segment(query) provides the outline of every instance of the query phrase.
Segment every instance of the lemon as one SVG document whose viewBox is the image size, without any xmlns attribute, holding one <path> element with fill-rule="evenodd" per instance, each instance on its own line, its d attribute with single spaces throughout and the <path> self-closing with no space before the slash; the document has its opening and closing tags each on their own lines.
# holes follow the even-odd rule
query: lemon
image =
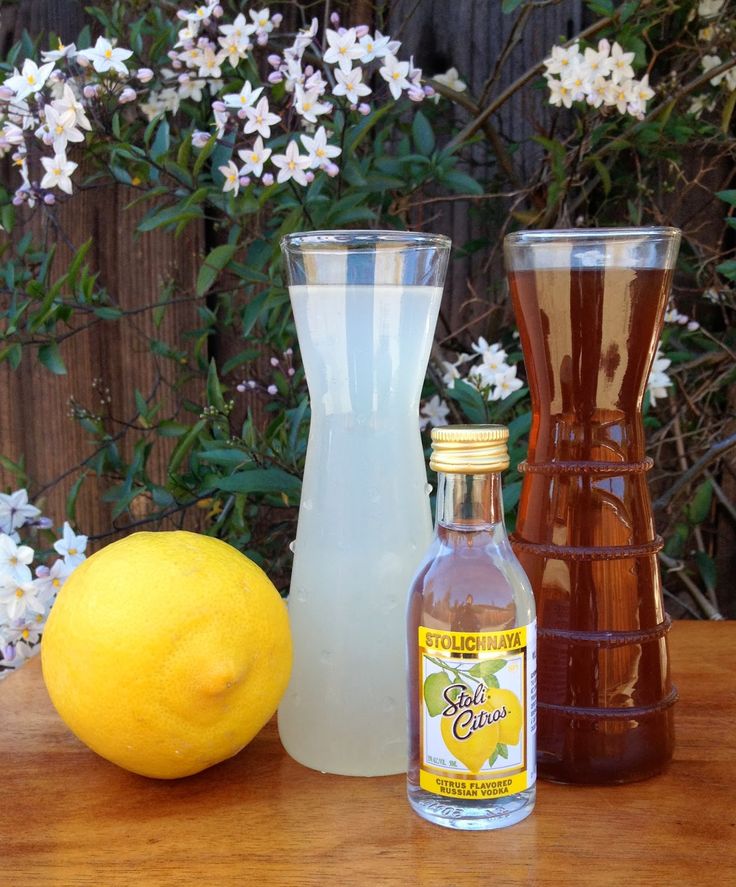
<svg viewBox="0 0 736 887">
<path fill-rule="evenodd" d="M 272 716 L 286 687 L 291 669 L 291 641 L 285 604 L 263 570 L 225 542 L 192 532 L 137 532 L 102 549 L 83 562 L 66 581 L 51 612 L 42 641 L 43 676 L 53 704 L 70 729 L 96 753 L 126 769 L 149 777 L 172 778 L 190 775 L 234 755 L 246 745 Z"/>
<path fill-rule="evenodd" d="M 458 738 L 453 729 L 454 718 L 443 716 L 440 727 L 442 736 L 447 748 L 466 768 L 470 772 L 474 774 L 479 772 L 484 764 L 496 748 L 499 741 L 499 728 L 497 723 L 488 723 L 471 731 L 465 723 L 460 732 L 463 738 Z M 469 710 L 474 718 L 478 717 L 483 710 L 481 706 L 476 706 Z"/>
<path fill-rule="evenodd" d="M 519 741 L 523 715 L 522 706 L 517 696 L 510 690 L 490 688 L 484 706 L 486 710 L 492 713 L 496 711 L 505 709 L 505 715 L 497 721 L 499 728 L 499 742 L 508 745 L 516 745 Z"/>
</svg>

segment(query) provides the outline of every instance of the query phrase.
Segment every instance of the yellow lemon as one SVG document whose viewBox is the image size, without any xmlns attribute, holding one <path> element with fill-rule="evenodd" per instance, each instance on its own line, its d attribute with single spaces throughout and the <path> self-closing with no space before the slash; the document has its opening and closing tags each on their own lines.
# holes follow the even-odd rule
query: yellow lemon
<svg viewBox="0 0 736 887">
<path fill-rule="evenodd" d="M 288 682 L 291 666 L 291 641 L 286 606 L 266 574 L 248 558 L 223 541 L 190 532 L 137 532 L 96 552 L 75 570 L 63 587 L 49 617 L 41 646 L 44 680 L 54 706 L 76 736 L 103 757 L 135 773 L 158 778 L 173 778 L 192 774 L 238 753 L 256 734 L 273 714 Z"/>
<path fill-rule="evenodd" d="M 505 715 L 497 720 L 499 731 L 499 742 L 508 745 L 516 745 L 519 741 L 522 722 L 522 706 L 517 696 L 510 690 L 492 688 L 487 691 L 487 695 L 484 707 L 491 713 L 505 709 Z"/>
<path fill-rule="evenodd" d="M 485 723 L 484 726 L 474 728 L 473 724 L 485 713 L 482 706 L 465 709 L 462 715 L 449 717 L 443 715 L 440 727 L 442 736 L 446 746 L 453 756 L 463 764 L 470 773 L 478 773 L 483 765 L 494 751 L 499 741 L 499 728 L 497 723 Z"/>
</svg>

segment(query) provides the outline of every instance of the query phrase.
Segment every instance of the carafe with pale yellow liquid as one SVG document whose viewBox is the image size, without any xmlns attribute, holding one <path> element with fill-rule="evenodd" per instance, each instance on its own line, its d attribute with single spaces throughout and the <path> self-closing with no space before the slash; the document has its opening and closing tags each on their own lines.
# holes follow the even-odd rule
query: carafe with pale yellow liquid
<svg viewBox="0 0 736 887">
<path fill-rule="evenodd" d="M 368 776 L 405 772 L 407 764 L 404 620 L 408 585 L 432 534 L 426 472 L 418 422 L 419 401 L 440 303 L 450 243 L 445 237 L 405 232 L 344 231 L 288 235 L 281 244 L 287 261 L 289 291 L 310 395 L 311 421 L 288 605 L 294 644 L 294 663 L 291 682 L 278 712 L 279 734 L 288 753 L 299 762 L 323 772 Z"/>
</svg>

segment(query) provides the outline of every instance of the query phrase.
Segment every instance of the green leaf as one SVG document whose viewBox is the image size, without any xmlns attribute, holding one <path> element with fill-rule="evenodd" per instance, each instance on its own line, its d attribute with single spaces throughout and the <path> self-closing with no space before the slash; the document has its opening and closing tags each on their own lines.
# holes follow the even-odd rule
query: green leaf
<svg viewBox="0 0 736 887">
<path fill-rule="evenodd" d="M 502 5 L 502 11 L 505 15 L 513 12 L 521 6 L 524 0 L 503 0 Z"/>
<path fill-rule="evenodd" d="M 301 491 L 301 481 L 296 477 L 279 468 L 255 468 L 250 470 L 235 473 L 226 477 L 210 477 L 206 479 L 206 485 L 213 486 L 220 491 L 249 494 L 257 493 L 262 494 L 272 493 L 282 494 L 294 500 L 298 499 Z"/>
<path fill-rule="evenodd" d="M 593 164 L 601 180 L 603 186 L 604 194 L 608 195 L 612 186 L 612 182 L 609 170 L 607 168 L 600 159 L 593 159 Z"/>
<path fill-rule="evenodd" d="M 171 420 L 164 420 L 157 425 L 156 428 L 158 434 L 163 437 L 180 437 L 188 431 L 190 426 Z"/>
<path fill-rule="evenodd" d="M 41 363 L 54 374 L 63 375 L 67 373 L 65 365 L 56 342 L 51 342 L 44 345 L 40 346 L 38 355 Z"/>
<path fill-rule="evenodd" d="M 87 476 L 87 472 L 83 472 L 75 481 L 71 488 L 67 497 L 66 506 L 66 514 L 69 521 L 73 523 L 76 522 L 76 504 L 79 493 L 84 482 Z"/>
<path fill-rule="evenodd" d="M 458 170 L 450 170 L 441 179 L 441 184 L 449 188 L 455 193 L 461 194 L 482 195 L 484 192 L 483 186 L 469 175 Z"/>
<path fill-rule="evenodd" d="M 218 275 L 232 258 L 238 248 L 238 243 L 234 244 L 225 244 L 215 247 L 207 256 L 199 271 L 196 283 L 196 293 L 200 296 L 204 295 L 210 288 Z"/>
<path fill-rule="evenodd" d="M 511 511 L 515 508 L 519 501 L 522 487 L 522 481 L 514 481 L 516 482 L 507 483 L 502 487 L 503 506 L 505 512 Z"/>
<path fill-rule="evenodd" d="M 732 259 L 721 263 L 715 267 L 717 271 L 729 279 L 736 279 L 736 259 Z"/>
<path fill-rule="evenodd" d="M 713 491 L 711 480 L 706 480 L 698 486 L 693 497 L 687 506 L 686 511 L 687 517 L 691 524 L 697 525 L 702 523 L 707 517 L 710 511 L 712 501 Z"/>
<path fill-rule="evenodd" d="M 207 450 L 199 453 L 199 459 L 204 462 L 220 465 L 233 468 L 242 467 L 247 464 L 252 462 L 251 456 L 246 452 L 242 450 L 233 448 L 234 449 L 219 449 Z"/>
<path fill-rule="evenodd" d="M 451 685 L 452 681 L 445 671 L 439 671 L 431 674 L 425 679 L 423 689 L 424 700 L 430 717 L 435 717 L 441 714 L 447 705 L 447 701 L 444 695 L 444 691 Z"/>
<path fill-rule="evenodd" d="M 468 674 L 481 679 L 488 686 L 498 687 L 498 681 L 494 678 L 495 674 L 504 668 L 506 664 L 505 659 L 494 658 L 480 661 L 468 670 Z M 489 683 L 489 680 L 493 680 L 493 684 Z"/>
<path fill-rule="evenodd" d="M 508 745 L 499 742 L 496 749 L 498 756 L 507 759 L 508 757 Z"/>
<path fill-rule="evenodd" d="M 412 124 L 412 137 L 417 151 L 426 156 L 431 154 L 435 146 L 435 137 L 431 125 L 422 111 L 416 111 Z"/>
<path fill-rule="evenodd" d="M 706 552 L 698 551 L 695 556 L 698 569 L 705 585 L 710 590 L 715 590 L 717 582 L 717 569 L 714 561 Z"/>
<path fill-rule="evenodd" d="M 222 411 L 224 407 L 224 398 L 222 392 L 222 387 L 218 377 L 216 365 L 214 358 L 212 358 L 209 363 L 207 381 L 207 394 L 208 404 Z"/>
<path fill-rule="evenodd" d="M 485 402 L 479 391 L 473 386 L 462 380 L 457 380 L 452 389 L 447 390 L 447 396 L 458 402 L 466 418 L 473 424 L 484 424 L 487 420 L 487 415 Z"/>
<path fill-rule="evenodd" d="M 150 153 L 154 162 L 158 163 L 163 156 L 168 152 L 170 145 L 170 127 L 167 119 L 164 117 L 159 124 L 156 134 L 150 149 Z"/>
<path fill-rule="evenodd" d="M 720 199 L 728 203 L 733 206 L 736 206 L 736 188 L 731 190 L 727 190 L 716 192 L 716 196 Z"/>
<path fill-rule="evenodd" d="M 170 458 L 167 470 L 169 477 L 174 476 L 189 452 L 200 433 L 206 428 L 206 420 L 199 419 L 179 441 L 176 445 Z"/>
</svg>

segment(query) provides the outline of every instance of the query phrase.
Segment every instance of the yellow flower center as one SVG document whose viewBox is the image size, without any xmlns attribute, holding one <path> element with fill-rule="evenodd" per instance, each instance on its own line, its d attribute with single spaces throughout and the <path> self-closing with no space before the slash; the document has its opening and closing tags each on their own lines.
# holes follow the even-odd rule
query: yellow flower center
<svg viewBox="0 0 736 887">
<path fill-rule="evenodd" d="M 58 134 L 62 134 L 64 131 L 64 127 L 60 124 L 57 123 L 55 127 L 55 132 Z"/>
<path fill-rule="evenodd" d="M 51 170 L 54 176 L 59 177 L 60 177 L 62 173 L 61 168 L 57 167 Z M 75 553 L 77 552 L 74 552 L 70 551 L 70 554 Z"/>
<path fill-rule="evenodd" d="M 315 153 L 319 157 L 324 157 L 326 153 L 324 149 L 322 147 L 318 147 Z"/>
<path fill-rule="evenodd" d="M 304 102 L 303 105 L 303 110 L 308 111 L 312 108 L 313 104 L 312 102 Z"/>
<path fill-rule="evenodd" d="M 16 598 L 21 598 L 24 596 L 24 592 L 22 588 L 17 588 L 15 594 Z"/>
<path fill-rule="evenodd" d="M 395 71 L 392 73 L 392 77 L 395 81 L 396 80 L 400 79 L 401 74 L 397 71 Z"/>
<path fill-rule="evenodd" d="M 27 640 L 29 638 L 30 634 L 29 630 L 27 628 L 22 631 L 22 635 L 23 639 Z"/>
<path fill-rule="evenodd" d="M 30 74 L 27 76 L 27 80 L 28 84 L 33 85 L 36 83 L 36 78 L 34 74 Z"/>
<path fill-rule="evenodd" d="M 73 556 L 77 554 L 77 549 L 75 548 L 70 548 L 69 551 L 69 555 L 71 555 Z"/>
<path fill-rule="evenodd" d="M 112 50 L 107 48 L 104 52 L 104 55 L 107 60 L 108 59 L 112 58 Z"/>
<path fill-rule="evenodd" d="M 57 588 L 61 586 L 61 581 L 57 578 L 53 578 L 52 583 L 53 587 Z"/>
<path fill-rule="evenodd" d="M 252 164 L 254 164 L 258 163 L 259 159 L 259 158 L 258 154 L 254 152 L 253 154 L 252 152 L 250 159 Z"/>
<path fill-rule="evenodd" d="M 292 160 L 288 162 L 288 168 L 293 171 L 296 167 L 296 163 Z"/>
</svg>

